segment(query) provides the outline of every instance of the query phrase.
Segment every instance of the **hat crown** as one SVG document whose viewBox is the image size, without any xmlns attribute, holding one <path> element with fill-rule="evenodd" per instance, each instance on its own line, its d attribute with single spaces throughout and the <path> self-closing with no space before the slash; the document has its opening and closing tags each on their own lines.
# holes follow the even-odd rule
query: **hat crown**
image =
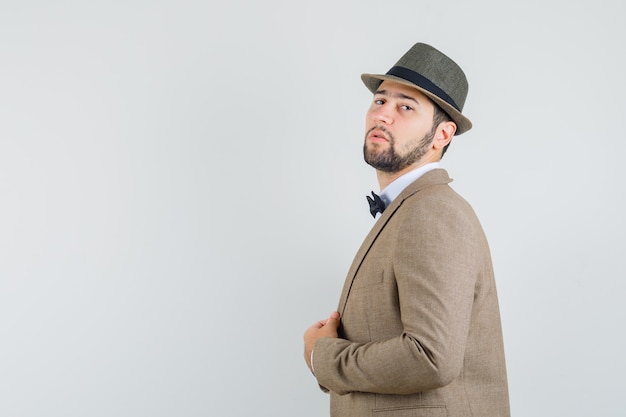
<svg viewBox="0 0 626 417">
<path fill-rule="evenodd" d="M 454 61 L 444 54 L 431 46 L 423 43 L 417 43 L 399 59 L 395 66 L 407 69 L 417 73 L 431 82 L 448 95 L 453 101 L 461 112 L 462 111 L 468 92 L 468 81 L 463 71 Z"/>
</svg>

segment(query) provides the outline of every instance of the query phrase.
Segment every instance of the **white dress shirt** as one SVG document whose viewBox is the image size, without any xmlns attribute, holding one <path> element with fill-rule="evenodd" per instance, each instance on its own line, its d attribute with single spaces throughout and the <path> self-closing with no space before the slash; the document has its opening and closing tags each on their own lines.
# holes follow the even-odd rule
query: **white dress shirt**
<svg viewBox="0 0 626 417">
<path fill-rule="evenodd" d="M 442 167 L 440 162 L 432 162 L 415 169 L 399 177 L 392 182 L 380 192 L 380 196 L 386 207 L 410 184 L 426 173 L 434 169 Z M 375 220 L 382 214 L 380 213 L 376 213 Z"/>
</svg>

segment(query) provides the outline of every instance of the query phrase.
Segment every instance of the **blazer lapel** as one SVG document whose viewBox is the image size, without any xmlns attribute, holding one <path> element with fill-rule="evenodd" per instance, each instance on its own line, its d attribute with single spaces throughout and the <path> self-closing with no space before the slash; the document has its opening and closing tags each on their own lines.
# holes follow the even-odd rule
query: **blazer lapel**
<svg viewBox="0 0 626 417">
<path fill-rule="evenodd" d="M 406 199 L 414 195 L 425 188 L 435 185 L 446 184 L 452 181 L 444 169 L 436 169 L 428 172 L 406 187 L 400 194 L 384 211 L 378 219 L 364 240 L 355 257 L 349 270 L 341 295 L 338 310 L 342 318 L 354 279 L 363 261 L 375 241 L 394 214 L 402 205 Z"/>
</svg>

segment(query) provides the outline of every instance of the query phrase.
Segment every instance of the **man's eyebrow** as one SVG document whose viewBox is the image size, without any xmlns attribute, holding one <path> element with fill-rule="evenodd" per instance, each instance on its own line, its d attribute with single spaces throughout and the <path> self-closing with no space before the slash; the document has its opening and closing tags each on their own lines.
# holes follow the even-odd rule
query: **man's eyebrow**
<svg viewBox="0 0 626 417">
<path fill-rule="evenodd" d="M 389 91 L 382 89 L 384 90 L 376 90 L 375 95 L 391 96 L 392 97 L 406 99 L 410 100 L 414 102 L 419 105 L 420 104 L 415 97 L 410 96 L 403 93 L 398 93 L 392 94 L 388 92 Z"/>
</svg>

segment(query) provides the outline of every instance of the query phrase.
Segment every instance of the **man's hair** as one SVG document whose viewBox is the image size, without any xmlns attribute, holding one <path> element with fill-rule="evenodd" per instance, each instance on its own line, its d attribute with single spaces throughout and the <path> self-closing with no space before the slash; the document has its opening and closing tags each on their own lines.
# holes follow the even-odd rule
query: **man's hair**
<svg viewBox="0 0 626 417">
<path fill-rule="evenodd" d="M 453 121 L 450 117 L 440 106 L 433 102 L 434 106 L 433 125 L 433 132 L 439 124 L 444 122 Z M 441 158 L 443 158 L 443 156 L 446 152 L 451 143 L 451 141 L 443 148 Z"/>
</svg>

